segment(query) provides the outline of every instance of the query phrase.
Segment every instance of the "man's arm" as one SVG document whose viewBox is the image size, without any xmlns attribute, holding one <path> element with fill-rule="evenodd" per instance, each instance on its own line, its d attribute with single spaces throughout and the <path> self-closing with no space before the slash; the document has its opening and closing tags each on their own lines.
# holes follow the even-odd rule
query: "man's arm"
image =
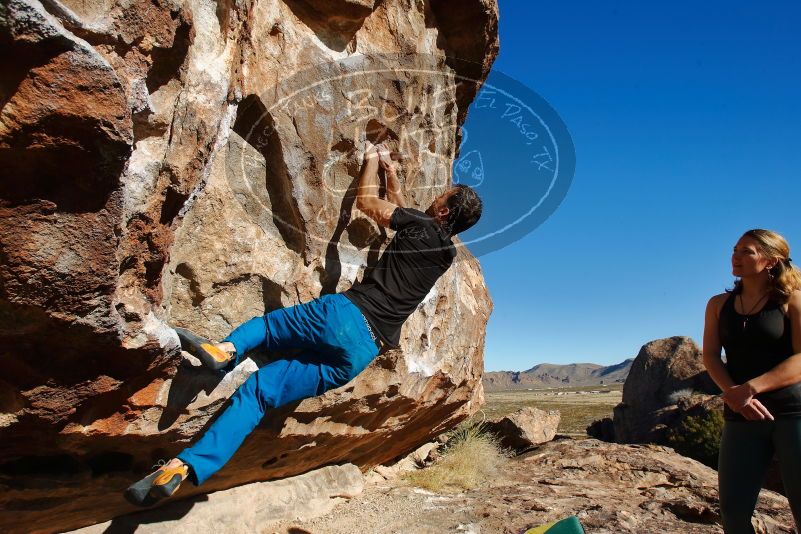
<svg viewBox="0 0 801 534">
<path fill-rule="evenodd" d="M 391 157 L 389 151 L 382 147 L 379 147 L 380 165 L 385 171 L 387 196 L 389 201 L 401 207 L 406 207 L 406 202 L 400 183 L 398 179 L 396 166 Z"/>
<path fill-rule="evenodd" d="M 370 145 L 366 151 L 357 189 L 356 207 L 381 226 L 385 227 L 389 227 L 392 214 L 398 206 L 395 204 L 379 198 L 378 196 L 379 182 L 377 173 L 379 166 L 379 158 L 376 148 Z"/>
</svg>

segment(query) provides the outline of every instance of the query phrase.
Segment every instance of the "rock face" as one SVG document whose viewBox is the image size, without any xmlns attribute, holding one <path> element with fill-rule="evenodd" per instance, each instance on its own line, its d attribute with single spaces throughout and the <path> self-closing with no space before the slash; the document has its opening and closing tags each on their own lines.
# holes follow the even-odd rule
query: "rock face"
<svg viewBox="0 0 801 534">
<path fill-rule="evenodd" d="M 538 482 L 549 487 L 548 496 L 534 499 L 547 507 L 549 518 L 557 519 L 560 513 L 566 516 L 572 508 L 589 532 L 719 532 L 719 511 L 716 472 L 696 461 L 679 455 L 669 448 L 651 445 L 643 446 L 605 444 L 595 440 L 565 440 L 551 442 L 522 458 Z M 790 532 L 791 519 L 785 497 L 763 490 L 756 513 L 755 523 L 758 532 Z"/>
<path fill-rule="evenodd" d="M 668 438 L 669 430 L 679 428 L 684 420 L 689 417 L 704 418 L 713 411 L 722 414 L 723 408 L 723 402 L 720 396 L 695 392 L 691 394 L 687 392 L 684 396 L 676 397 L 675 403 L 656 410 L 650 414 L 651 421 L 649 430 L 646 435 L 649 443 L 666 445 L 670 443 Z M 616 435 L 625 436 L 623 432 L 616 434 L 615 421 L 611 416 L 594 422 L 587 429 L 587 435 L 605 441 L 616 442 Z M 765 486 L 777 492 L 774 487 Z"/>
<path fill-rule="evenodd" d="M 560 412 L 555 410 L 547 411 L 531 407 L 525 407 L 516 412 L 487 423 L 486 427 L 488 431 L 498 436 L 503 447 L 520 451 L 551 440 L 555 437 L 560 419 Z"/>
<path fill-rule="evenodd" d="M 624 385 L 622 402 L 615 407 L 613 416 L 614 440 L 619 443 L 664 443 L 666 430 L 674 426 L 680 417 L 676 410 L 679 398 L 689 396 L 693 393 L 716 394 L 718 390 L 703 366 L 701 351 L 689 337 L 673 337 L 652 341 L 643 346 L 633 363 L 628 377 Z"/>
<path fill-rule="evenodd" d="M 131 511 L 119 493 L 159 458 L 169 457 L 189 443 L 257 364 L 249 360 L 223 379 L 184 366 L 171 323 L 217 338 L 249 317 L 350 287 L 390 238 L 353 207 L 362 131 L 410 154 L 403 175 L 409 204 L 423 208 L 448 185 L 467 108 L 498 52 L 495 0 L 468 0 L 453 11 L 444 0 L 271 0 L 260 2 L 69 0 L 10 0 L 0 5 L 0 163 L 5 172 L 0 188 L 0 335 L 3 346 L 0 392 L 0 509 L 0 531 L 64 531 Z M 477 261 L 461 246 L 457 260 L 403 328 L 401 350 L 384 354 L 354 383 L 270 414 L 229 465 L 203 487 L 181 489 L 184 497 L 250 482 L 294 475 L 334 463 L 351 462 L 363 469 L 397 457 L 469 416 L 482 403 L 483 338 L 491 305 Z"/>
</svg>

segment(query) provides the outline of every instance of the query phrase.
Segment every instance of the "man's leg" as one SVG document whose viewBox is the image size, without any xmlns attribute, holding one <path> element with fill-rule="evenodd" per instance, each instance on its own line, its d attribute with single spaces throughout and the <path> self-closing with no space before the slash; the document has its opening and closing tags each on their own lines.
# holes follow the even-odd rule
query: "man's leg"
<svg viewBox="0 0 801 534">
<path fill-rule="evenodd" d="M 150 505 L 158 499 L 172 495 L 187 475 L 199 484 L 226 463 L 263 416 L 267 407 L 275 407 L 296 400 L 320 394 L 324 388 L 330 387 L 330 380 L 326 380 L 321 389 L 321 359 L 307 358 L 293 360 L 283 359 L 267 365 L 252 375 L 235 393 L 230 404 L 196 445 L 189 448 L 155 472 L 130 486 L 125 493 L 127 500 L 138 505 Z M 273 311 L 262 317 L 256 317 L 239 326 L 221 343 L 216 344 L 217 349 L 226 350 L 235 349 L 235 355 L 224 369 L 231 370 L 249 350 L 259 347 L 274 351 L 297 348 L 304 349 L 310 355 L 316 352 L 317 345 L 324 349 L 328 348 L 322 343 L 327 322 L 325 317 L 334 295 L 327 295 L 307 303 Z"/>
<path fill-rule="evenodd" d="M 239 364 L 246 353 L 257 348 L 262 348 L 269 351 L 278 351 L 292 349 L 318 349 L 326 346 L 325 335 L 327 316 L 338 296 L 332 295 L 325 295 L 308 302 L 272 311 L 263 316 L 255 317 L 237 327 L 217 345 L 220 349 L 234 352 L 234 357 L 225 370 L 230 370 Z"/>
<path fill-rule="evenodd" d="M 229 350 L 233 349 L 234 355 L 231 363 L 227 369 L 230 370 L 239 364 L 245 354 L 250 351 L 262 346 L 267 338 L 267 315 L 263 316 L 255 317 L 240 325 L 224 338 L 218 346 L 224 350 Z M 225 348 L 225 344 L 230 344 L 229 348 Z"/>
<path fill-rule="evenodd" d="M 152 486 L 161 497 L 172 495 L 186 475 L 199 485 L 225 464 L 263 417 L 267 408 L 318 395 L 329 389 L 343 385 L 361 371 L 379 351 L 368 334 L 363 315 L 341 294 L 324 296 L 304 304 L 276 310 L 262 317 L 253 318 L 236 329 L 217 346 L 223 350 L 236 349 L 236 355 L 229 368 L 239 362 L 246 352 L 260 346 L 272 352 L 293 348 L 305 349 L 306 358 L 274 361 L 253 374 L 235 393 L 230 404 L 196 444 L 182 452 L 161 469 L 170 476 L 169 484 L 157 488 L 153 480 L 158 471 L 128 488 L 126 495 L 135 504 L 145 504 Z"/>
<path fill-rule="evenodd" d="M 247 436 L 260 422 L 268 408 L 275 408 L 294 401 L 319 395 L 325 391 L 342 385 L 357 375 L 376 355 L 378 350 L 367 329 L 364 318 L 355 306 L 342 295 L 327 295 L 308 303 L 275 311 L 262 318 L 252 319 L 235 330 L 225 339 L 236 347 L 238 357 L 259 346 L 273 351 L 291 347 L 305 349 L 304 356 L 298 359 L 285 359 L 270 363 L 252 375 L 235 393 L 229 406 L 197 443 L 178 454 L 177 458 L 191 467 L 190 476 L 196 485 L 201 484 L 229 460 Z"/>
<path fill-rule="evenodd" d="M 190 466 L 190 477 L 196 485 L 200 485 L 229 460 L 245 439 L 260 422 L 268 408 L 275 408 L 294 401 L 318 395 L 321 384 L 320 366 L 316 363 L 298 360 L 281 359 L 270 363 L 251 375 L 246 382 L 240 386 L 232 397 L 230 404 L 205 432 L 199 441 L 177 455 L 178 459 Z"/>
<path fill-rule="evenodd" d="M 754 532 L 751 520 L 766 472 L 774 451 L 771 437 L 774 421 L 725 421 L 720 447 L 718 469 L 720 508 L 724 531 L 728 534 L 750 534 Z"/>
<path fill-rule="evenodd" d="M 183 480 L 188 477 L 196 485 L 201 484 L 224 465 L 233 455 L 245 439 L 260 421 L 268 408 L 275 408 L 294 401 L 320 394 L 324 387 L 321 377 L 321 367 L 318 356 L 299 359 L 283 359 L 272 362 L 251 375 L 236 391 L 227 407 L 194 445 L 184 450 L 158 470 L 132 485 L 125 491 L 125 496 L 131 503 L 142 506 L 149 506 L 161 498 L 172 496 Z"/>
</svg>

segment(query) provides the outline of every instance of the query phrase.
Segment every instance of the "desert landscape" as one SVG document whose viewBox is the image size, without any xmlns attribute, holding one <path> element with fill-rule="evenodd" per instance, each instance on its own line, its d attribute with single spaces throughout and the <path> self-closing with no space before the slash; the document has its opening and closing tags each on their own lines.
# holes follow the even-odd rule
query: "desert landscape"
<svg viewBox="0 0 801 534">
<path fill-rule="evenodd" d="M 0 366 L 0 532 L 11 534 L 81 533 L 514 534 L 574 515 L 589 533 L 722 533 L 715 462 L 724 406 L 695 341 L 660 324 L 651 341 L 615 349 L 619 364 L 552 364 L 534 356 L 515 371 L 485 371 L 488 323 L 495 307 L 479 251 L 454 225 L 470 230 L 484 209 L 476 191 L 458 180 L 458 160 L 484 162 L 479 150 L 466 150 L 468 110 L 497 109 L 503 91 L 489 85 L 500 45 L 497 0 L 3 0 L 0 8 Z M 527 172 L 504 168 L 485 183 L 508 194 L 493 208 L 497 230 L 486 224 L 490 252 L 507 253 L 560 206 L 576 172 L 574 143 L 558 113 L 543 99 L 510 77 L 508 86 L 541 107 L 525 121 L 519 97 L 513 119 L 499 111 L 491 139 L 504 165 L 519 157 Z M 507 339 L 533 331 L 542 339 L 549 333 L 529 312 L 571 318 L 581 315 L 549 308 L 581 300 L 564 292 L 583 288 L 588 258 L 560 248 L 580 236 L 601 244 L 600 221 L 615 221 L 615 232 L 645 229 L 636 246 L 650 246 L 656 233 L 640 219 L 621 223 L 625 208 L 590 216 L 584 221 L 532 254 L 505 261 L 527 269 L 521 277 L 496 277 L 510 286 L 516 302 L 495 316 L 522 320 Z M 336 326 L 329 311 L 316 321 L 297 320 L 312 334 L 299 340 L 262 319 L 360 286 L 385 306 L 337 300 L 350 314 Z M 225 420 L 238 431 L 253 422 L 238 442 L 222 431 L 208 449 L 230 453 L 196 486 L 197 467 L 176 459 L 249 394 L 250 417 Z M 786 497 L 765 487 L 752 520 L 756 533 L 791 533 L 793 522 Z M 599 43 L 590 41 L 529 51 L 530 37 L 552 25 L 537 5 L 522 25 L 520 68 L 566 47 L 582 58 Z M 393 284 L 376 282 L 374 268 L 405 239 L 424 268 L 407 264 Z M 553 77 L 542 70 L 537 81 L 555 83 L 561 97 L 586 86 L 593 93 L 571 113 L 575 120 L 602 106 L 592 85 Z M 597 129 L 615 122 L 595 115 L 581 139 L 613 138 L 619 144 L 596 151 L 608 155 L 617 180 L 622 141 Z M 228 335 L 254 319 L 262 339 L 240 354 Z M 287 372 L 278 382 L 261 381 L 277 362 L 304 369 L 306 382 Z M 553 301 L 517 298 L 539 275 Z M 531 217 L 511 213 L 511 196 L 546 210 Z M 589 305 L 593 315 L 613 316 L 617 293 Z M 578 268 L 581 275 L 554 280 L 536 270 Z M 629 204 L 659 215 L 649 190 Z M 464 174 L 478 190 L 485 177 L 483 163 Z M 639 283 L 627 278 L 607 286 L 631 289 L 642 299 Z M 673 220 L 687 189 L 681 195 L 658 219 Z M 632 255 L 631 246 L 613 259 L 594 257 L 596 268 Z M 504 234 L 506 216 L 531 222 Z M 639 175 L 617 193 L 651 184 Z M 593 208 L 601 193 L 583 191 Z M 178 330 L 192 332 L 198 343 L 187 343 Z M 428 238 L 440 240 L 434 249 L 417 245 Z M 654 123 L 636 116 L 623 125 Z M 569 8 L 568 29 L 580 9 Z M 626 313 L 650 315 L 629 304 Z M 603 87 L 623 88 L 616 77 Z M 591 175 L 585 184 L 607 184 Z"/>
</svg>

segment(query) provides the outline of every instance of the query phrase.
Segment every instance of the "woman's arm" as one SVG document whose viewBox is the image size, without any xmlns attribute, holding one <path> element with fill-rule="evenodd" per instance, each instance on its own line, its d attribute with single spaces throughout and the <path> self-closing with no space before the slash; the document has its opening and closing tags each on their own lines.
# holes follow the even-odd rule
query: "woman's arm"
<svg viewBox="0 0 801 534">
<path fill-rule="evenodd" d="M 714 296 L 708 301 L 705 314 L 705 318 L 703 340 L 703 362 L 710 376 L 723 392 L 736 385 L 728 373 L 721 359 L 721 343 L 719 337 L 718 323 L 719 319 L 719 311 L 723 300 L 726 294 Z"/>
<path fill-rule="evenodd" d="M 736 385 L 730 376 L 721 359 L 721 345 L 718 326 L 720 310 L 727 297 L 726 293 L 712 297 L 706 306 L 703 345 L 703 362 L 710 376 L 723 392 L 722 398 L 731 409 L 739 413 L 749 420 L 774 419 L 769 411 L 742 386 Z"/>
<path fill-rule="evenodd" d="M 797 290 L 792 294 L 788 304 L 788 312 L 791 324 L 791 336 L 794 354 L 769 371 L 750 380 L 746 383 L 755 394 L 771 391 L 797 383 L 801 381 L 801 291 Z"/>
</svg>

